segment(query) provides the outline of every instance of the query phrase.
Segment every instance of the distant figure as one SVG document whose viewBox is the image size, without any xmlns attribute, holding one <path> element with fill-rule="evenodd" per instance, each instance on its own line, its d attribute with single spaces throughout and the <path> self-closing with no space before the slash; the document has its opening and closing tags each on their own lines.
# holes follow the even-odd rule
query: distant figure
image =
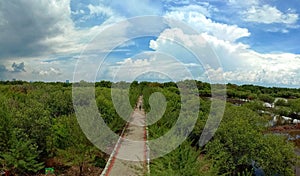
<svg viewBox="0 0 300 176">
<path fill-rule="evenodd" d="M 141 104 L 139 104 L 139 109 L 141 112 Z"/>
</svg>

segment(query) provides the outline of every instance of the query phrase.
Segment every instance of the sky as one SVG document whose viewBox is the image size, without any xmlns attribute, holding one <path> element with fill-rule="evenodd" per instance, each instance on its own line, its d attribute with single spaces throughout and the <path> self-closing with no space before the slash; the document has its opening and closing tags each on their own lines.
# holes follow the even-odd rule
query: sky
<svg viewBox="0 0 300 176">
<path fill-rule="evenodd" d="M 193 79 L 216 82 L 223 81 L 238 84 L 254 84 L 266 86 L 295 87 L 300 87 L 300 47 L 299 43 L 300 35 L 300 0 L 294 0 L 209 0 L 205 1 L 195 0 L 128 0 L 124 1 L 110 0 L 47 0 L 43 1 L 29 0 L 0 0 L 0 80 L 52 81 L 81 80 L 94 81 L 105 80 L 120 81 L 145 80 L 162 81 L 184 79 Z M 183 25 L 177 25 L 171 22 L 165 23 L 154 17 L 174 20 Z M 193 51 L 204 57 L 199 59 L 188 51 Z M 208 48 L 202 48 L 203 41 Z M 212 62 L 216 58 L 219 63 Z"/>
</svg>

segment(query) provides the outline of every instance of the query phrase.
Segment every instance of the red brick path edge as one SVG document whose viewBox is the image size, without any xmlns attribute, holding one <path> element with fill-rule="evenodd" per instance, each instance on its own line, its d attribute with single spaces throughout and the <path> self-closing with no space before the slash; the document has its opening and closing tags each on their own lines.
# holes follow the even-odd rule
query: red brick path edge
<svg viewBox="0 0 300 176">
<path fill-rule="evenodd" d="M 129 122 L 127 122 L 116 145 L 107 163 L 107 164 L 102 173 L 101 176 L 109 176 L 109 174 L 111 171 L 116 159 L 116 157 L 118 153 L 121 146 L 122 141 L 123 141 L 126 129 L 128 128 Z M 145 143 L 144 148 L 144 156 L 145 160 L 144 162 L 147 167 L 147 172 L 150 173 L 150 153 L 149 155 L 150 150 L 149 148 L 147 138 L 148 140 L 148 128 L 146 125 L 144 128 L 144 136 L 143 138 Z"/>
<path fill-rule="evenodd" d="M 121 146 L 121 144 L 123 140 L 125 133 L 126 129 L 128 128 L 129 122 L 127 122 L 124 128 L 123 129 L 123 130 L 119 139 L 116 144 L 114 149 L 106 165 L 106 166 L 103 171 L 101 175 L 102 176 L 108 176 L 111 171 L 112 168 L 114 164 L 116 159 L 116 155 L 117 155 Z"/>
</svg>

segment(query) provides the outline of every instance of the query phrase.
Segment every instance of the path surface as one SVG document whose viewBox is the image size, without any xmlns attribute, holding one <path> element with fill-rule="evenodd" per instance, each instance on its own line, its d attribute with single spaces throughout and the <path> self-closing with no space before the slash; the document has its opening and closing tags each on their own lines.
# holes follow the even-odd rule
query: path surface
<svg viewBox="0 0 300 176">
<path fill-rule="evenodd" d="M 142 107 L 142 96 L 138 98 L 137 106 L 132 114 L 130 122 L 127 123 L 123 136 L 120 137 L 119 141 L 120 142 L 116 144 L 115 149 L 110 158 L 108 162 L 106 167 L 101 176 L 136 176 L 145 175 L 148 169 L 146 160 L 147 156 L 147 145 L 146 147 L 147 134 L 145 125 L 146 119 L 145 113 Z"/>
</svg>

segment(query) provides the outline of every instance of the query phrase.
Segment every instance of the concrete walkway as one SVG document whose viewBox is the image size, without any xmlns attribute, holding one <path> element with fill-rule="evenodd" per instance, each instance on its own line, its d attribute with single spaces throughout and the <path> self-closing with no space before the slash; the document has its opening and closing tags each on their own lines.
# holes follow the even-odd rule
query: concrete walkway
<svg viewBox="0 0 300 176">
<path fill-rule="evenodd" d="M 104 176 L 136 176 L 145 175 L 147 172 L 147 144 L 146 146 L 147 134 L 145 124 L 146 118 L 145 113 L 142 107 L 142 96 L 140 96 L 138 100 L 137 105 L 132 115 L 130 122 L 127 123 L 124 133 L 121 137 L 118 144 L 116 144 L 115 149 L 105 169 L 101 175 Z"/>
</svg>

